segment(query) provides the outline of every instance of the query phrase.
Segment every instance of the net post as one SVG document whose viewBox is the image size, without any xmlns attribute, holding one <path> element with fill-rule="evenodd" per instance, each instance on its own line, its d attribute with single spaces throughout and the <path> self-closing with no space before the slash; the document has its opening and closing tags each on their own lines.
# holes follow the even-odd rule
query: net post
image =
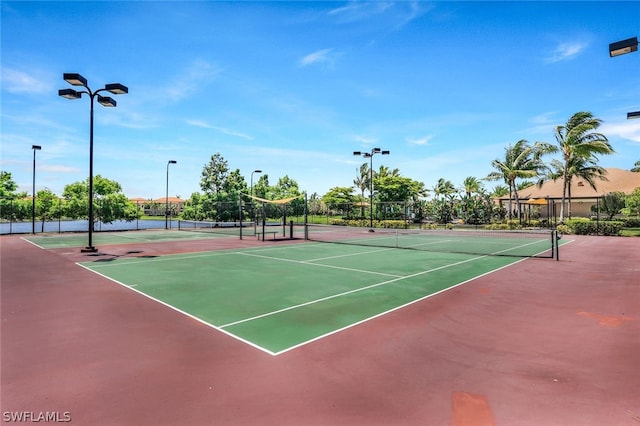
<svg viewBox="0 0 640 426">
<path fill-rule="evenodd" d="M 265 202 L 262 202 L 262 240 L 264 243 L 265 239 L 265 227 L 266 217 L 265 206 Z"/>
<path fill-rule="evenodd" d="M 303 216 L 304 232 L 304 240 L 307 241 L 309 240 L 308 235 L 308 195 L 305 191 L 305 197 L 304 212 Z"/>
<path fill-rule="evenodd" d="M 551 234 L 552 242 L 552 258 L 556 257 L 555 258 L 557 262 L 559 259 L 559 248 L 558 237 L 558 233 L 557 229 L 553 229 Z"/>
</svg>

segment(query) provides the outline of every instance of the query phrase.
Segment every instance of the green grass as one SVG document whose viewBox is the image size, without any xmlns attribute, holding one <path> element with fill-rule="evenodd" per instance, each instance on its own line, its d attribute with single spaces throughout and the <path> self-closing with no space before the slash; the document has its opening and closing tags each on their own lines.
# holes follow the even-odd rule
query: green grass
<svg viewBox="0 0 640 426">
<path fill-rule="evenodd" d="M 630 237 L 640 237 L 640 228 L 625 228 L 621 230 L 621 236 Z"/>
</svg>

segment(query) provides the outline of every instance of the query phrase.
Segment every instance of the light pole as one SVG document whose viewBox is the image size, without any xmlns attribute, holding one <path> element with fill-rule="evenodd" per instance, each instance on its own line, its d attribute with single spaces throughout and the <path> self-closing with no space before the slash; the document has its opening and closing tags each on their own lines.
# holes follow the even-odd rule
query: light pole
<svg viewBox="0 0 640 426">
<path fill-rule="evenodd" d="M 110 97 L 98 95 L 101 92 L 107 91 L 113 94 L 124 94 L 128 93 L 128 88 L 119 83 L 106 84 L 104 88 L 99 89 L 94 92 L 88 86 L 87 80 L 79 74 L 75 73 L 64 73 L 63 78 L 66 82 L 74 86 L 80 86 L 85 88 L 86 90 L 77 91 L 73 89 L 60 89 L 58 92 L 59 96 L 68 99 L 80 99 L 84 93 L 90 97 L 90 132 L 89 155 L 89 201 L 88 210 L 89 208 L 88 245 L 80 251 L 84 252 L 96 252 L 97 250 L 93 245 L 92 237 L 94 224 L 93 193 L 93 145 L 94 99 L 96 96 L 99 103 L 106 107 L 116 107 L 116 101 Z"/>
<path fill-rule="evenodd" d="M 374 188 L 373 183 L 373 156 L 376 154 L 387 155 L 391 154 L 389 150 L 382 150 L 379 148 L 372 148 L 370 153 L 368 152 L 354 151 L 353 154 L 355 156 L 360 156 L 370 159 L 370 232 L 374 232 L 373 225 L 373 192 Z"/>
<path fill-rule="evenodd" d="M 612 43 L 609 44 L 609 51 L 610 57 L 614 57 L 638 51 L 638 41 L 637 37 L 633 37 L 628 39 Z M 635 119 L 640 118 L 640 111 L 636 111 L 632 112 L 627 112 L 627 119 Z"/>
<path fill-rule="evenodd" d="M 32 234 L 35 234 L 35 206 L 36 198 L 35 185 L 36 163 L 36 151 L 41 150 L 41 146 L 37 145 L 32 145 L 33 153 L 33 170 L 32 193 Z"/>
<path fill-rule="evenodd" d="M 166 188 L 165 209 L 165 229 L 169 229 L 168 226 L 168 220 L 170 212 L 169 207 L 168 196 L 169 174 L 169 165 L 172 164 L 177 164 L 177 161 L 173 160 L 169 160 L 167 164 L 166 173 Z"/>
<path fill-rule="evenodd" d="M 262 173 L 262 170 L 256 169 L 258 170 L 254 170 L 251 174 L 250 192 L 250 195 L 253 196 L 253 175 L 254 173 L 258 173 L 258 174 Z"/>
</svg>

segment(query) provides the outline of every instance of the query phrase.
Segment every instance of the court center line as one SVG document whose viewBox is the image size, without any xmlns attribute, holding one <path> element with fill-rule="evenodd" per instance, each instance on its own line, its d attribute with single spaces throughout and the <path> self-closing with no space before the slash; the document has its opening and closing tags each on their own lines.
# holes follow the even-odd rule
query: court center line
<svg viewBox="0 0 640 426">
<path fill-rule="evenodd" d="M 397 277 L 393 279 L 355 289 L 329 296 L 303 303 L 252 317 L 218 326 L 222 329 L 235 325 L 266 317 L 302 307 L 358 292 L 384 285 L 415 277 L 447 268 L 487 257 L 489 255 L 484 255 L 476 257 L 430 269 L 409 275 Z"/>
</svg>

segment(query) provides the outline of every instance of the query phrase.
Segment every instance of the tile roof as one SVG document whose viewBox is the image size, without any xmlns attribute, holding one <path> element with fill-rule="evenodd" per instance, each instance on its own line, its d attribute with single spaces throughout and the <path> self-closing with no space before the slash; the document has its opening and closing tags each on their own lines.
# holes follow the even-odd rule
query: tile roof
<svg viewBox="0 0 640 426">
<path fill-rule="evenodd" d="M 571 198 L 591 198 L 603 195 L 610 192 L 622 192 L 629 195 L 635 188 L 640 187 L 640 173 L 616 168 L 608 168 L 605 176 L 607 180 L 595 179 L 596 191 L 590 185 L 590 184 L 583 179 L 573 178 L 571 188 Z M 534 185 L 518 192 L 518 197 L 523 199 L 548 198 L 561 198 L 562 194 L 563 180 L 560 178 L 555 181 L 551 180 L 545 181 L 540 189 Z"/>
</svg>

